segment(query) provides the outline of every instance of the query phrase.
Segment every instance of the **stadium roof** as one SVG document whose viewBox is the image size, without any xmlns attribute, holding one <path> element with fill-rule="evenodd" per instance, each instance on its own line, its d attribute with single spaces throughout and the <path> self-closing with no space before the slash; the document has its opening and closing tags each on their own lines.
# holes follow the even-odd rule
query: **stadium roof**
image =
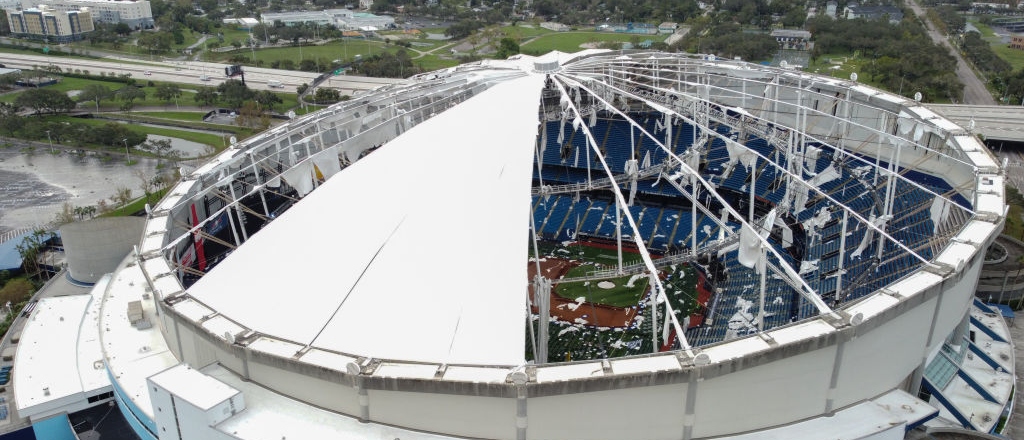
<svg viewBox="0 0 1024 440">
<path fill-rule="evenodd" d="M 528 234 L 533 157 L 539 123 L 537 109 L 544 78 L 538 74 L 505 81 L 415 127 L 332 178 L 260 232 L 189 289 L 192 296 L 247 328 L 308 346 L 380 358 L 427 362 L 514 365 L 523 363 L 528 249 L 523 240 Z M 486 255 L 465 247 L 465 243 L 487 243 Z M 494 109 L 502 109 L 502 124 L 488 124 L 485 115 L 497 118 Z M 440 173 L 433 164 L 445 164 Z"/>
</svg>

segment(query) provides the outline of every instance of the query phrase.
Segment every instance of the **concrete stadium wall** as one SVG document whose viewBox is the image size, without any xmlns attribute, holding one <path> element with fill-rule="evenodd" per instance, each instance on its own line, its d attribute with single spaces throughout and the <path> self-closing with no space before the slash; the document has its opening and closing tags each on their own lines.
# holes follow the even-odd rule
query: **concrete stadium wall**
<svg viewBox="0 0 1024 440">
<path fill-rule="evenodd" d="M 818 337 L 753 353 L 738 352 L 737 357 L 701 367 L 689 365 L 675 371 L 633 375 L 612 374 L 589 379 L 527 384 L 526 419 L 528 438 L 635 439 L 642 425 L 643 437 L 666 438 L 707 438 L 753 431 L 822 415 L 864 401 L 905 385 L 926 356 L 966 314 L 982 259 L 979 253 L 960 275 L 953 275 L 947 282 L 907 298 L 861 324 L 843 327 Z M 362 376 L 369 421 L 418 430 L 477 438 L 516 438 L 517 402 L 513 383 L 467 384 L 441 380 L 378 377 Z M 344 364 L 329 369 L 249 349 L 201 331 L 185 319 L 171 312 L 163 314 L 169 337 L 182 337 L 182 360 L 200 366 L 216 361 L 246 378 L 288 396 L 328 410 L 360 418 L 363 410 L 355 377 L 344 372 Z M 934 323 L 933 338 L 928 345 L 928 334 Z"/>
</svg>

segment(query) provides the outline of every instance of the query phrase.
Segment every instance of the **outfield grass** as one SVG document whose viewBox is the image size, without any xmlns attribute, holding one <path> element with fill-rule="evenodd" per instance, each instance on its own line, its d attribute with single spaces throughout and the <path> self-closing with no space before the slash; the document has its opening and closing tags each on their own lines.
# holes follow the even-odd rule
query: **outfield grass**
<svg viewBox="0 0 1024 440">
<path fill-rule="evenodd" d="M 580 297 L 585 297 L 587 302 L 609 305 L 615 307 L 629 307 L 637 304 L 646 291 L 650 280 L 647 276 L 627 276 L 612 278 L 600 281 L 592 281 L 575 283 L 559 284 L 553 293 L 570 300 L 575 300 Z M 598 269 L 594 264 L 583 264 L 572 269 L 564 277 L 571 278 L 584 276 Z M 615 287 L 607 288 L 599 287 L 599 283 L 613 283 Z M 629 285 L 630 279 L 634 281 L 633 285 Z"/>
<path fill-rule="evenodd" d="M 583 31 L 568 32 L 548 33 L 521 44 L 522 53 L 535 53 L 544 54 L 556 50 L 569 53 L 577 52 L 583 49 L 582 45 L 586 43 L 611 42 L 625 42 L 642 41 L 653 37 L 614 33 Z"/>
</svg>

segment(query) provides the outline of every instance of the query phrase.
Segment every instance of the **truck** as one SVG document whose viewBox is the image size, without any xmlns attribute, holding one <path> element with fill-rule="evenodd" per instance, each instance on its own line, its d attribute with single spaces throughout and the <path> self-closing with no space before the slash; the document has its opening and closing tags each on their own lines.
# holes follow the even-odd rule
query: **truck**
<svg viewBox="0 0 1024 440">
<path fill-rule="evenodd" d="M 284 86 L 282 82 L 277 80 L 268 80 L 267 82 L 267 86 L 273 88 L 283 88 Z"/>
</svg>

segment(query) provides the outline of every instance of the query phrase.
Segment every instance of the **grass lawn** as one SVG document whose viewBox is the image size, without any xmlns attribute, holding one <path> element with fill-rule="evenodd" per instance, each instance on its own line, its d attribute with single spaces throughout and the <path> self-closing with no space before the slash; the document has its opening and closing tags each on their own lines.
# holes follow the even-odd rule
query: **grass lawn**
<svg viewBox="0 0 1024 440">
<path fill-rule="evenodd" d="M 196 32 L 186 28 L 182 33 L 184 40 L 182 44 L 172 44 L 172 50 L 176 51 L 184 49 L 190 46 L 196 42 L 203 34 Z"/>
<path fill-rule="evenodd" d="M 170 119 L 189 122 L 203 122 L 203 118 L 207 112 L 177 111 L 168 111 L 166 112 L 132 112 L 133 115 L 139 115 L 157 118 Z"/>
<path fill-rule="evenodd" d="M 165 188 L 159 190 L 154 193 L 147 199 L 144 195 L 141 197 L 127 204 L 123 207 L 117 207 L 106 213 L 98 216 L 99 217 L 111 217 L 130 216 L 145 209 L 145 204 L 150 203 L 154 203 L 160 200 L 170 188 Z"/>
<path fill-rule="evenodd" d="M 442 58 L 441 56 L 434 54 L 430 54 L 419 58 L 414 59 L 413 62 L 421 67 L 426 71 L 431 71 L 455 66 L 459 64 L 458 59 Z"/>
<path fill-rule="evenodd" d="M 212 30 L 212 37 L 207 39 L 207 42 L 212 41 L 218 41 L 216 34 L 220 33 L 223 34 L 224 41 L 222 46 L 230 46 L 233 40 L 237 40 L 243 42 L 243 43 L 249 39 L 249 31 L 227 26 L 222 26 L 221 28 Z"/>
<path fill-rule="evenodd" d="M 582 50 L 581 44 L 607 41 L 618 42 L 639 42 L 653 37 L 613 33 L 581 31 L 572 32 L 548 33 L 540 36 L 535 39 L 521 44 L 522 53 L 531 53 L 544 54 L 554 50 L 570 53 Z"/>
<path fill-rule="evenodd" d="M 255 51 L 255 60 L 263 62 L 265 67 L 269 67 L 270 63 L 277 61 L 291 60 L 297 64 L 303 59 L 308 59 L 329 62 L 337 59 L 351 61 L 358 55 L 366 57 L 384 50 L 391 52 L 396 51 L 399 47 L 392 45 L 388 45 L 378 41 L 358 39 L 345 39 L 341 41 L 335 41 L 319 46 L 297 46 L 262 48 Z M 209 54 L 210 59 L 216 61 L 224 61 L 235 55 L 252 56 L 252 51 L 248 49 L 240 49 L 235 51 L 214 53 Z M 416 52 L 411 52 L 411 56 L 415 56 Z"/>
<path fill-rule="evenodd" d="M 82 90 L 86 85 L 93 84 L 101 84 L 106 86 L 112 91 L 116 91 L 124 87 L 124 83 L 100 80 L 64 77 L 59 83 L 46 87 L 63 92 L 75 90 Z M 148 81 L 144 80 L 137 80 L 136 85 L 141 87 L 146 94 L 145 98 L 135 102 L 135 106 L 162 106 L 167 105 L 170 109 L 174 104 L 173 100 L 169 104 L 155 97 L 156 85 L 160 83 L 154 82 L 154 86 L 148 86 Z M 182 95 L 178 100 L 179 104 L 186 105 L 195 105 L 192 96 L 196 92 L 184 89 L 193 86 L 178 84 L 182 89 Z M 6 94 L 0 97 L 0 102 L 12 102 L 17 98 L 17 93 Z M 101 107 L 120 104 L 113 98 L 109 98 L 101 101 Z M 86 103 L 82 103 L 87 108 L 95 108 Z"/>
<path fill-rule="evenodd" d="M 208 145 L 219 149 L 224 143 L 224 139 L 220 136 L 215 134 L 203 133 L 160 127 L 154 127 L 135 124 L 125 124 L 128 129 L 136 133 L 143 134 L 151 134 L 178 138 Z M 75 118 L 64 116 L 52 116 L 50 120 L 65 122 L 71 122 L 81 124 L 96 126 L 104 125 L 113 122 L 109 120 L 97 119 Z"/>
<path fill-rule="evenodd" d="M 1024 67 L 1024 51 L 1012 49 L 1007 44 L 1003 42 L 1001 37 L 995 34 L 995 31 L 989 26 L 977 21 L 972 20 L 970 21 L 981 33 L 983 38 L 988 42 L 995 53 L 1010 64 L 1015 71 Z"/>
<path fill-rule="evenodd" d="M 641 275 L 637 276 L 625 276 L 599 281 L 592 281 L 576 283 L 559 284 L 553 293 L 567 299 L 574 300 L 580 297 L 585 297 L 590 302 L 618 307 L 625 307 L 636 305 L 645 292 L 649 283 L 649 277 Z M 572 269 L 564 276 L 568 278 L 584 276 L 598 268 L 592 264 L 583 264 Z M 612 283 L 613 287 L 607 288 L 599 287 L 605 283 Z M 629 285 L 630 279 L 634 280 L 633 284 Z"/>
<path fill-rule="evenodd" d="M 500 31 L 506 35 L 521 41 L 523 39 L 530 38 L 553 33 L 553 31 L 536 26 L 530 27 L 525 27 L 521 25 L 515 26 L 505 26 L 500 28 Z"/>
<path fill-rule="evenodd" d="M 126 84 L 118 82 L 102 80 L 64 77 L 60 82 L 47 88 L 64 92 L 75 90 L 81 90 L 90 84 L 103 84 L 113 91 L 123 88 Z M 149 86 L 149 81 L 144 79 L 136 79 L 136 85 L 140 86 L 146 92 L 146 98 L 135 102 L 135 107 L 148 106 L 156 106 L 163 107 L 169 110 L 174 109 L 174 101 L 166 102 L 155 97 L 156 87 L 163 82 L 153 82 L 154 86 Z M 187 84 L 177 84 L 182 91 L 182 95 L 178 100 L 178 105 L 191 106 L 196 105 L 193 97 L 198 86 Z M 278 92 L 277 95 L 282 99 L 282 103 L 275 106 L 276 111 L 283 112 L 298 106 L 298 99 L 295 93 Z M 106 108 L 121 104 L 111 97 L 100 102 L 101 108 Z M 0 102 L 13 102 L 17 97 L 19 93 L 8 93 L 0 96 Z M 91 103 L 82 103 L 83 108 L 94 109 Z"/>
</svg>

